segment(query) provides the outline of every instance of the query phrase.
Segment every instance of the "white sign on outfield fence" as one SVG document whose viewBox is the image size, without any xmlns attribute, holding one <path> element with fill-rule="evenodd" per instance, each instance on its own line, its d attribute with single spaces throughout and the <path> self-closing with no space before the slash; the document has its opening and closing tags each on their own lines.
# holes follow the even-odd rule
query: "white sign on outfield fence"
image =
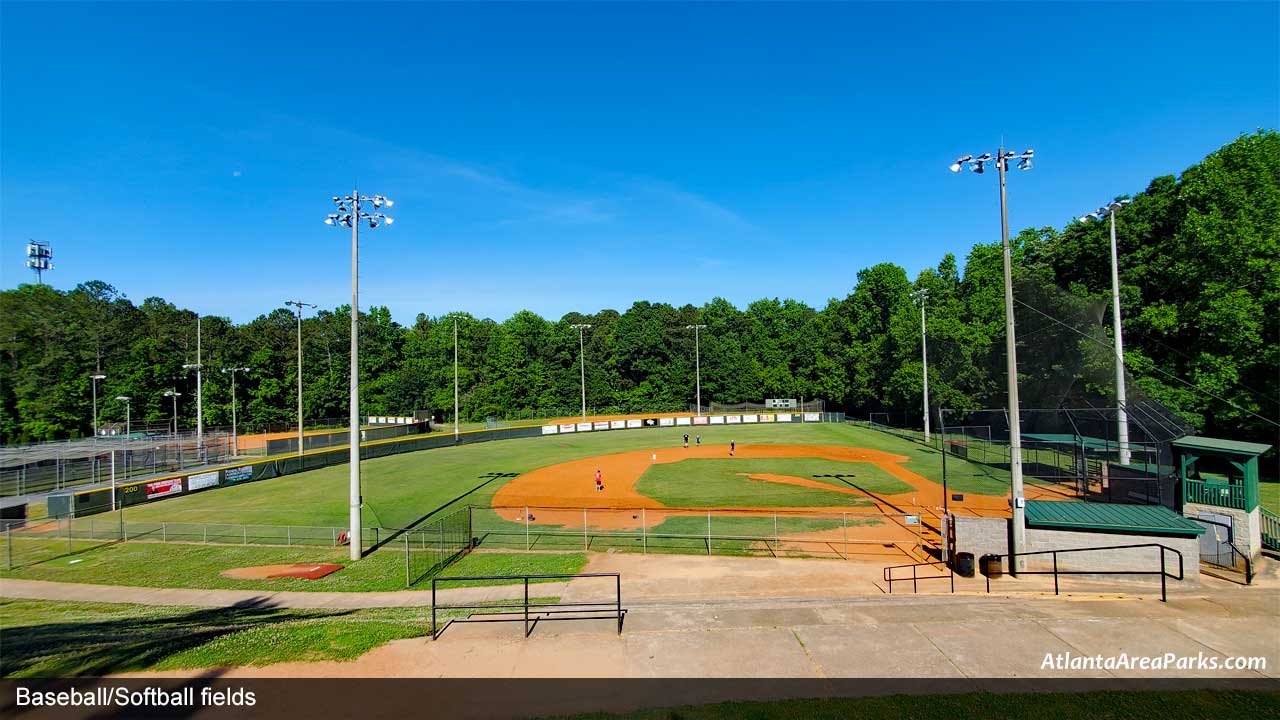
<svg viewBox="0 0 1280 720">
<path fill-rule="evenodd" d="M 593 427 L 591 422 L 581 422 L 576 425 L 578 431 L 585 432 L 592 431 Z"/>
<path fill-rule="evenodd" d="M 659 418 L 659 425 L 665 427 L 669 427 L 674 425 L 674 419 L 669 417 L 665 417 L 663 418 Z"/>
<path fill-rule="evenodd" d="M 557 434 L 559 431 L 559 426 L 557 425 L 542 426 L 542 435 Z"/>
<path fill-rule="evenodd" d="M 741 416 L 735 415 L 726 416 L 726 424 L 740 424 L 742 419 Z"/>
<path fill-rule="evenodd" d="M 760 422 L 774 422 L 775 416 L 771 414 L 762 414 L 758 416 Z"/>
<path fill-rule="evenodd" d="M 743 415 L 742 419 L 744 423 L 758 423 L 758 415 L 751 414 L 749 415 Z"/>
<path fill-rule="evenodd" d="M 559 427 L 559 433 L 570 433 L 575 432 L 577 428 L 575 424 L 561 424 Z"/>
<path fill-rule="evenodd" d="M 803 418 L 805 422 L 818 422 L 821 420 L 820 413 L 813 413 L 805 412 Z"/>
<path fill-rule="evenodd" d="M 724 416 L 710 416 L 710 424 L 724 424 L 725 421 Z"/>
<path fill-rule="evenodd" d="M 625 421 L 625 423 L 627 428 L 641 428 L 643 425 L 643 421 L 640 419 L 629 419 Z"/>
<path fill-rule="evenodd" d="M 611 420 L 610 423 L 610 429 L 623 429 L 627 426 L 627 422 L 624 420 Z"/>
<path fill-rule="evenodd" d="M 208 472 L 190 475 L 187 479 L 187 485 L 188 491 L 192 491 L 206 488 L 216 486 L 218 481 L 218 473 L 216 470 Z"/>
<path fill-rule="evenodd" d="M 792 414 L 788 413 L 779 413 L 775 416 L 778 422 L 792 422 Z"/>
<path fill-rule="evenodd" d="M 688 417 L 677 417 L 676 420 L 676 425 L 681 426 L 687 426 L 692 424 L 692 418 Z"/>
<path fill-rule="evenodd" d="M 596 421 L 593 425 L 593 430 L 610 430 L 610 421 Z"/>
<path fill-rule="evenodd" d="M 710 418 L 707 416 L 697 416 L 692 419 L 693 425 L 707 425 Z"/>
</svg>

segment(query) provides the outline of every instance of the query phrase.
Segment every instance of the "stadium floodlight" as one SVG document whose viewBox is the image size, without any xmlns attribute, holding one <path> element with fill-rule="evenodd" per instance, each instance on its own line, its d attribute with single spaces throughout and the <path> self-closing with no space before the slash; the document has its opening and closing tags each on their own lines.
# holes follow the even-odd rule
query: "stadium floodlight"
<svg viewBox="0 0 1280 720">
<path fill-rule="evenodd" d="M 301 455 L 304 449 L 303 412 L 303 392 L 302 388 L 303 366 L 302 323 L 303 307 L 309 307 L 313 309 L 318 306 L 298 300 L 285 301 L 285 305 L 292 305 L 297 307 L 297 409 L 298 441 L 297 446 L 298 454 Z"/>
<path fill-rule="evenodd" d="M 357 189 L 347 196 L 341 198 L 334 196 L 333 201 L 337 206 L 337 212 L 328 215 L 324 223 L 331 226 L 340 225 L 351 229 L 351 285 L 352 289 L 350 345 L 350 392 L 349 405 L 350 431 L 349 450 L 350 480 L 349 497 L 350 521 L 349 540 L 351 561 L 360 560 L 362 553 L 361 533 L 360 454 L 359 370 L 358 248 L 359 226 L 361 220 L 368 220 L 372 229 L 382 222 L 391 225 L 392 219 L 375 210 L 383 204 L 389 206 L 393 203 L 383 195 L 361 195 Z M 365 206 L 373 207 L 374 212 L 364 211 Z M 374 206 L 375 198 L 380 202 Z"/>
<path fill-rule="evenodd" d="M 90 376 L 91 381 L 93 402 L 92 406 L 93 410 L 92 427 L 95 440 L 98 436 L 98 423 L 97 400 L 96 390 L 98 381 L 106 379 L 104 374 L 98 373 Z"/>
<path fill-rule="evenodd" d="M 949 169 L 954 173 L 959 173 L 962 171 L 964 164 L 972 160 L 972 155 L 965 155 L 965 156 L 958 158 L 956 162 L 951 165 Z"/>
<path fill-rule="evenodd" d="M 994 159 L 988 152 L 970 162 L 977 164 L 974 171 L 981 174 L 983 162 L 994 162 L 997 168 L 999 181 L 1006 325 L 1006 345 L 1011 489 L 1010 500 L 1012 515 L 1012 534 L 1010 546 L 1010 573 L 1016 576 L 1020 567 L 1025 567 L 1025 559 L 1019 557 L 1019 553 L 1026 548 L 1025 507 L 1021 450 L 1021 434 L 1018 395 L 1015 327 L 1006 189 L 1006 178 L 1009 160 L 1015 159 L 1026 162 L 1019 162 L 1020 169 L 1029 169 L 1034 150 L 1028 149 L 1020 153 L 999 147 Z"/>
<path fill-rule="evenodd" d="M 1128 465 L 1131 461 L 1131 449 L 1129 439 L 1126 384 L 1124 370 L 1124 358 L 1118 270 L 1118 251 L 1116 227 L 1116 212 L 1132 201 L 1128 199 L 1121 199 L 1105 205 L 1097 210 L 1092 216 L 1100 220 L 1105 216 L 1110 217 L 1110 241 L 1114 352 L 1115 380 L 1117 419 L 1117 439 L 1119 447 L 1119 460 L 1121 465 Z"/>
<path fill-rule="evenodd" d="M 693 329 L 695 336 L 695 363 L 697 416 L 702 416 L 701 412 L 700 377 L 700 355 L 699 334 L 700 330 L 708 327 L 704 324 L 692 324 L 684 326 L 686 330 Z"/>
<path fill-rule="evenodd" d="M 248 372 L 251 368 L 243 367 L 232 367 L 230 368 L 224 368 L 220 371 L 225 374 L 230 374 L 231 380 L 231 393 L 232 401 L 231 408 L 232 412 L 233 428 L 232 438 L 233 442 L 233 457 L 238 457 L 238 438 L 237 417 L 236 413 L 237 407 L 236 389 L 235 374 L 238 372 Z"/>
<path fill-rule="evenodd" d="M 925 307 L 928 296 L 928 288 L 922 288 L 909 293 L 912 298 L 919 301 L 921 312 L 922 370 L 922 384 L 924 441 L 927 445 L 930 440 L 930 417 L 928 387 L 927 347 Z"/>
<path fill-rule="evenodd" d="M 182 394 L 174 390 L 173 390 L 163 392 L 163 396 L 172 398 L 173 406 L 173 414 L 172 418 L 173 426 L 173 433 L 176 439 L 178 430 L 177 409 L 177 398 Z"/>
<path fill-rule="evenodd" d="M 128 438 L 131 433 L 131 416 L 130 407 L 132 398 L 128 396 L 117 396 L 114 400 L 125 403 L 126 413 L 126 438 Z"/>
<path fill-rule="evenodd" d="M 592 324 L 572 324 L 569 328 L 578 330 L 580 338 L 580 355 L 581 377 L 582 399 L 582 420 L 586 423 L 585 380 L 585 356 L 583 331 L 592 327 Z"/>
<path fill-rule="evenodd" d="M 206 453 L 203 441 L 202 387 L 202 373 L 201 316 L 197 314 L 197 363 L 182 365 L 184 369 L 196 371 L 197 389 L 197 446 L 201 458 L 205 459 Z"/>
</svg>

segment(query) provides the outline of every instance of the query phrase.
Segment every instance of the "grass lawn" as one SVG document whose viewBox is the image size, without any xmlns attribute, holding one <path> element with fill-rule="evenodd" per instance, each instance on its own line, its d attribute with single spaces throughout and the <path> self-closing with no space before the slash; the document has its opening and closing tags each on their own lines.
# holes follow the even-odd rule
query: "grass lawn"
<svg viewBox="0 0 1280 720">
<path fill-rule="evenodd" d="M 452 504 L 486 505 L 506 478 L 489 479 L 490 473 L 522 473 L 545 466 L 611 452 L 678 447 L 686 429 L 673 427 L 538 437 L 471 444 L 374 459 L 361 463 L 366 525 L 405 527 L 433 510 Z M 347 521 L 347 466 L 336 466 L 304 473 L 177 497 L 126 509 L 126 521 L 221 523 L 244 523 L 266 525 L 344 526 Z M 888 434 L 844 424 L 787 424 L 739 426 L 708 426 L 700 429 L 704 443 L 775 444 L 809 444 L 863 447 L 887 451 L 909 457 L 907 467 L 927 478 L 941 480 L 941 454 Z M 999 471 L 956 458 L 948 458 L 948 472 L 956 491 L 999 495 L 1007 492 L 1007 480 L 1000 482 Z"/>
<path fill-rule="evenodd" d="M 1182 691 L 993 694 L 975 693 L 948 695 L 895 695 L 880 697 L 809 699 L 760 702 L 729 702 L 703 706 L 647 710 L 620 714 L 595 713 L 572 716 L 574 720 L 802 720 L 844 720 L 848 718 L 867 720 L 910 718 L 918 720 L 951 720 L 955 718 L 981 718 L 985 720 L 1113 720 L 1156 717 L 1166 720 L 1186 720 L 1276 717 L 1280 712 L 1280 693 L 1236 691 L 1190 690 Z"/>
<path fill-rule="evenodd" d="M 747 477 L 756 474 L 776 474 L 807 479 L 846 489 L 855 486 L 876 494 L 893 494 L 912 491 L 911 486 L 893 477 L 874 463 L 835 461 L 817 458 L 703 458 L 650 466 L 636 484 L 639 492 L 672 507 L 758 506 L 762 507 L 811 506 L 866 506 L 872 504 L 870 500 L 843 493 L 791 485 Z M 819 476 L 832 474 L 853 475 L 845 480 Z"/>
<path fill-rule="evenodd" d="M 1267 482 L 1261 482 L 1259 488 L 1260 502 L 1263 507 L 1273 513 L 1280 514 L 1280 481 L 1271 481 Z"/>
<path fill-rule="evenodd" d="M 130 586 L 303 591 L 392 591 L 405 589 L 404 552 L 390 549 L 375 551 L 356 563 L 350 563 L 346 548 L 293 548 L 130 542 L 114 544 L 2 573 L 0 578 L 11 578 Z M 582 553 L 554 554 L 508 554 L 470 553 L 445 569 L 446 576 L 577 573 L 587 561 Z M 346 566 L 341 570 L 317 580 L 290 578 L 243 580 L 221 577 L 221 571 L 241 567 L 299 562 L 328 562 Z M 414 589 L 430 589 L 430 580 L 416 581 Z"/>
<path fill-rule="evenodd" d="M 430 608 L 385 608 L 350 610 L 299 610 L 259 606 L 207 608 L 0 599 L 0 675 L 9 678 L 93 676 L 132 671 L 237 666 L 258 666 L 281 662 L 349 660 L 392 640 L 423 636 L 432 633 Z M 440 611 L 439 621 L 463 616 L 465 611 Z M 557 598 L 538 598 L 538 602 L 555 602 Z"/>
</svg>

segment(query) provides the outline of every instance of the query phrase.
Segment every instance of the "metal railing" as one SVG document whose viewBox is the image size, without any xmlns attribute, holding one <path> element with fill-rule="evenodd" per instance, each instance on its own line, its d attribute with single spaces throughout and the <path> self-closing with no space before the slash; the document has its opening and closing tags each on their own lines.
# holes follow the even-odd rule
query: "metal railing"
<svg viewBox="0 0 1280 720">
<path fill-rule="evenodd" d="M 1184 502 L 1203 504 L 1238 509 L 1246 509 L 1246 490 L 1244 484 L 1225 481 L 1211 481 L 1186 479 L 1183 483 L 1183 490 Z"/>
<path fill-rule="evenodd" d="M 507 575 L 440 577 L 432 578 L 432 626 L 433 640 L 437 639 L 447 626 L 455 622 L 498 622 L 523 620 L 525 638 L 529 636 L 538 621 L 565 620 L 616 619 L 618 635 L 622 632 L 625 613 L 621 603 L 620 573 L 580 573 L 573 574 Z M 614 577 L 615 596 L 612 602 L 531 602 L 529 595 L 529 580 L 568 580 L 594 577 Z M 484 604 L 441 605 L 437 603 L 437 584 L 442 582 L 489 581 L 496 580 L 521 580 L 523 584 L 523 602 L 495 602 Z M 470 614 L 467 619 L 452 619 L 442 627 L 437 625 L 437 610 L 487 610 L 496 612 Z M 522 616 L 512 617 L 501 617 L 485 620 L 472 620 L 473 616 L 479 614 L 491 616 L 514 614 L 516 610 L 522 611 Z M 613 608 L 613 613 L 600 615 L 604 608 Z M 558 614 L 565 617 L 550 617 Z M 529 616 L 532 608 L 534 616 Z M 591 616 L 583 613 L 596 613 Z"/>
<path fill-rule="evenodd" d="M 883 579 L 887 584 L 889 593 L 893 594 L 893 582 L 911 581 L 914 594 L 918 592 L 918 581 L 948 579 L 950 580 L 950 592 L 955 593 L 954 570 L 949 564 L 942 561 L 935 561 L 931 562 L 892 566 L 883 569 Z M 923 567 L 935 567 L 941 565 L 947 569 L 946 575 L 934 575 L 918 576 L 917 569 Z M 893 577 L 893 570 L 900 570 L 908 567 L 911 571 L 910 577 Z"/>
<path fill-rule="evenodd" d="M 1184 580 L 1183 556 L 1180 551 L 1157 543 L 1137 544 L 1017 553 L 1014 557 L 1020 559 L 1032 556 L 1052 555 L 1052 570 L 1018 570 L 1017 575 L 1054 575 L 1054 594 L 1059 595 L 1059 575 L 1159 575 L 1161 586 L 1161 602 L 1167 602 L 1167 579 Z M 1148 547 L 1159 548 L 1159 570 L 1106 570 L 1098 569 L 1076 570 L 1063 570 L 1059 568 L 1057 557 L 1061 554 L 1145 548 Z M 1166 553 L 1171 551 L 1177 558 L 1177 576 L 1167 572 Z M 986 589 L 989 594 L 991 575 L 984 566 L 980 568 L 986 578 Z M 990 554 L 983 558 L 993 557 L 1002 564 L 1010 554 Z"/>
<path fill-rule="evenodd" d="M 1225 564 L 1219 561 L 1220 553 L 1210 556 L 1206 556 L 1202 550 L 1200 557 L 1200 561 L 1216 567 L 1237 571 L 1237 559 L 1242 560 L 1243 564 L 1246 585 L 1251 584 L 1253 575 L 1252 568 L 1252 563 L 1248 555 L 1242 551 L 1234 544 L 1232 536 L 1233 528 L 1228 524 L 1200 517 L 1186 516 L 1192 521 L 1225 529 L 1228 533 L 1225 540 L 1217 537 L 1217 533 L 1215 529 L 1215 541 L 1228 548 L 1230 560 L 1229 564 Z M 1214 559 L 1205 559 L 1210 557 Z"/>
<path fill-rule="evenodd" d="M 1261 527 L 1262 543 L 1263 547 L 1275 550 L 1280 550 L 1280 516 L 1260 506 Z"/>
</svg>

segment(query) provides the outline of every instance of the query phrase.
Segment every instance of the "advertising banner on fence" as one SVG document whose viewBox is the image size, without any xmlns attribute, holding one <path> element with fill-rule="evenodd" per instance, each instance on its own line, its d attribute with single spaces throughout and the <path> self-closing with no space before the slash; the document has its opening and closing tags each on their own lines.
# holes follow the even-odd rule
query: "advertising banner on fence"
<svg viewBox="0 0 1280 720">
<path fill-rule="evenodd" d="M 777 413 L 776 416 L 776 422 L 792 422 L 792 413 Z"/>
<path fill-rule="evenodd" d="M 593 425 L 593 430 L 610 430 L 610 421 L 596 421 Z"/>
<path fill-rule="evenodd" d="M 563 424 L 559 425 L 559 433 L 570 433 L 575 432 L 577 428 L 575 424 L 570 423 L 568 424 Z"/>
<path fill-rule="evenodd" d="M 193 491 L 216 486 L 218 483 L 218 473 L 216 470 L 207 472 L 190 475 L 187 479 L 187 487 L 188 491 Z"/>
<path fill-rule="evenodd" d="M 758 416 L 760 422 L 774 422 L 775 416 L 771 414 L 762 414 Z"/>
<path fill-rule="evenodd" d="M 677 417 L 676 420 L 676 425 L 681 426 L 687 426 L 692 424 L 692 418 L 686 417 Z"/>
<path fill-rule="evenodd" d="M 652 418 L 641 419 L 643 427 L 657 427 L 659 423 L 658 424 L 658 419 Z"/>
<path fill-rule="evenodd" d="M 640 419 L 629 419 L 625 421 L 625 426 L 628 428 L 641 428 L 643 425 L 643 421 Z"/>
<path fill-rule="evenodd" d="M 542 426 L 542 434 L 544 435 L 557 434 L 559 431 L 559 426 L 557 425 Z"/>
<path fill-rule="evenodd" d="M 238 482 L 250 480 L 253 475 L 253 466 L 242 466 L 226 469 L 223 474 L 223 479 L 224 483 L 230 484 Z"/>
<path fill-rule="evenodd" d="M 154 482 L 146 484 L 146 496 L 148 500 L 175 494 L 182 492 L 182 478 L 173 478 Z"/>
<path fill-rule="evenodd" d="M 740 424 L 742 420 L 742 417 L 737 415 L 729 415 L 731 416 L 726 416 L 725 421 L 728 424 Z"/>
<path fill-rule="evenodd" d="M 581 422 L 576 425 L 578 431 L 587 432 L 592 430 L 593 426 L 591 422 Z"/>
<path fill-rule="evenodd" d="M 609 424 L 611 429 L 625 429 L 627 426 L 627 421 L 623 420 L 612 420 Z"/>
<path fill-rule="evenodd" d="M 820 422 L 821 418 L 820 413 L 816 413 L 805 412 L 803 418 L 805 422 Z"/>
<path fill-rule="evenodd" d="M 706 416 L 698 416 L 693 418 L 693 425 L 707 425 L 710 419 Z"/>
<path fill-rule="evenodd" d="M 752 415 L 743 415 L 741 420 L 745 423 L 754 423 L 758 422 L 758 415 L 750 414 Z"/>
<path fill-rule="evenodd" d="M 709 420 L 709 424 L 724 424 L 724 416 L 711 416 Z"/>
<path fill-rule="evenodd" d="M 675 423 L 674 418 L 665 417 L 659 419 L 659 425 L 663 427 L 667 427 L 674 426 Z"/>
</svg>

